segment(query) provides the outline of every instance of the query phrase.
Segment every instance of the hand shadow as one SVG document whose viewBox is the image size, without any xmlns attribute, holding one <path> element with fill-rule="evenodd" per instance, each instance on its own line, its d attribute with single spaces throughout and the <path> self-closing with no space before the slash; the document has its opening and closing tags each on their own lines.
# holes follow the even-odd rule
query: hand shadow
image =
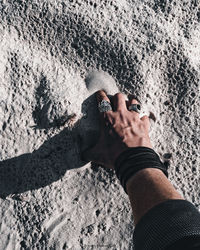
<svg viewBox="0 0 200 250">
<path fill-rule="evenodd" d="M 18 194 L 30 190 L 38 189 L 46 186 L 58 180 L 64 176 L 68 170 L 81 167 L 86 164 L 81 158 L 81 152 L 91 145 L 97 140 L 99 128 L 99 124 L 97 112 L 97 107 L 94 95 L 90 95 L 82 104 L 83 117 L 77 122 L 73 128 L 66 128 L 56 135 L 44 142 L 42 146 L 40 146 L 38 150 L 9 159 L 0 162 L 0 197 L 5 198 L 11 194 Z"/>
</svg>

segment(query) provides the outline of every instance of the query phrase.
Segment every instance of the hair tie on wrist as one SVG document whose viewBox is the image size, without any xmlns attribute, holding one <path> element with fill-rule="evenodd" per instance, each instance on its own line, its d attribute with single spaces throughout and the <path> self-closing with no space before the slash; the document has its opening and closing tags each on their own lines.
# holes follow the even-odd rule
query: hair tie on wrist
<svg viewBox="0 0 200 250">
<path fill-rule="evenodd" d="M 155 168 L 160 169 L 168 178 L 168 174 L 166 166 L 161 162 L 160 158 L 156 152 L 153 149 L 145 147 L 134 147 L 136 148 L 131 148 L 121 153 L 115 162 L 115 171 L 118 178 L 126 193 L 127 193 L 126 188 L 126 184 L 129 179 L 140 170 L 147 168 Z"/>
</svg>

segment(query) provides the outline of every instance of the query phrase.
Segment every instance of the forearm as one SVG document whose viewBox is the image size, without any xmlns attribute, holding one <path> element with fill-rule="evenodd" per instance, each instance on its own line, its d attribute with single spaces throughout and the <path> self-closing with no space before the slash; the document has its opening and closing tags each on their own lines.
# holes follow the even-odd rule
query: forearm
<svg viewBox="0 0 200 250">
<path fill-rule="evenodd" d="M 146 147 L 132 147 L 134 148 L 129 148 L 120 155 L 116 160 L 115 164 L 115 168 L 116 174 L 120 181 L 125 191 L 129 196 L 133 210 L 135 225 L 139 220 L 149 209 L 163 201 L 171 199 L 183 199 L 179 193 L 175 189 L 167 178 L 168 175 L 166 167 L 160 160 L 159 156 L 153 149 Z"/>
<path fill-rule="evenodd" d="M 147 168 L 139 171 L 132 177 L 128 180 L 126 184 L 126 188 L 131 204 L 133 212 L 134 218 L 134 223 L 137 224 L 141 217 L 150 209 L 156 205 L 164 201 L 172 199 L 183 199 L 183 197 L 178 193 L 170 182 L 161 170 L 153 168 Z"/>
<path fill-rule="evenodd" d="M 134 238 L 135 249 L 145 250 L 154 249 L 172 250 L 181 249 L 200 249 L 200 214 L 193 204 L 183 199 L 183 198 L 176 190 L 167 178 L 165 174 L 159 169 L 153 168 L 146 168 L 139 171 L 129 178 L 126 184 L 126 190 L 130 200 L 133 212 L 135 225 Z"/>
</svg>

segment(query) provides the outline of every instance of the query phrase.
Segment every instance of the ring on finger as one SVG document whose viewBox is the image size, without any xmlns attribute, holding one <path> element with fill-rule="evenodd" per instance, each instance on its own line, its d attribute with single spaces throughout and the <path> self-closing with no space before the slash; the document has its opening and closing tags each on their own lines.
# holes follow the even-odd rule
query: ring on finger
<svg viewBox="0 0 200 250">
<path fill-rule="evenodd" d="M 112 107 L 110 103 L 111 102 L 105 101 L 107 100 L 103 100 L 98 104 L 99 112 L 103 113 L 101 112 L 105 112 L 112 111 Z"/>
<path fill-rule="evenodd" d="M 140 113 L 141 109 L 141 105 L 139 104 L 131 104 L 128 108 L 129 111 L 134 111 L 138 113 Z"/>
</svg>

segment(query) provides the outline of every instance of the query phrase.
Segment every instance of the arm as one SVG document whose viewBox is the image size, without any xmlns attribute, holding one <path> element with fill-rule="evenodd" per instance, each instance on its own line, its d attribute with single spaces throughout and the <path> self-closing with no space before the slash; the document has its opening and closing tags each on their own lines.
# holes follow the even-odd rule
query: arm
<svg viewBox="0 0 200 250">
<path fill-rule="evenodd" d="M 147 116 L 140 118 L 138 113 L 127 109 L 132 104 L 138 104 L 137 99 L 131 99 L 127 102 L 123 95 L 119 93 L 112 98 L 112 110 L 100 113 L 101 131 L 99 139 L 95 146 L 83 153 L 86 160 L 95 162 L 109 168 L 116 170 L 116 173 L 129 197 L 133 212 L 136 227 L 134 235 L 135 243 L 138 249 L 161 249 L 165 249 L 172 244 L 179 243 L 178 241 L 191 238 L 191 236 L 200 237 L 200 214 L 192 204 L 184 200 L 165 176 L 166 172 L 161 163 L 157 154 L 153 151 L 149 136 L 149 120 Z M 103 100 L 111 102 L 104 91 L 97 91 L 97 101 L 99 104 Z M 145 151 L 136 155 L 133 152 L 127 154 L 127 152 L 140 149 L 141 147 Z"/>
<path fill-rule="evenodd" d="M 132 207 L 134 218 L 135 224 L 137 224 L 143 215 L 149 210 L 160 203 L 169 200 L 183 199 L 182 197 L 175 189 L 161 170 L 153 168 L 148 168 L 142 170 L 138 172 L 130 179 L 128 181 L 126 185 L 129 198 Z"/>
</svg>

